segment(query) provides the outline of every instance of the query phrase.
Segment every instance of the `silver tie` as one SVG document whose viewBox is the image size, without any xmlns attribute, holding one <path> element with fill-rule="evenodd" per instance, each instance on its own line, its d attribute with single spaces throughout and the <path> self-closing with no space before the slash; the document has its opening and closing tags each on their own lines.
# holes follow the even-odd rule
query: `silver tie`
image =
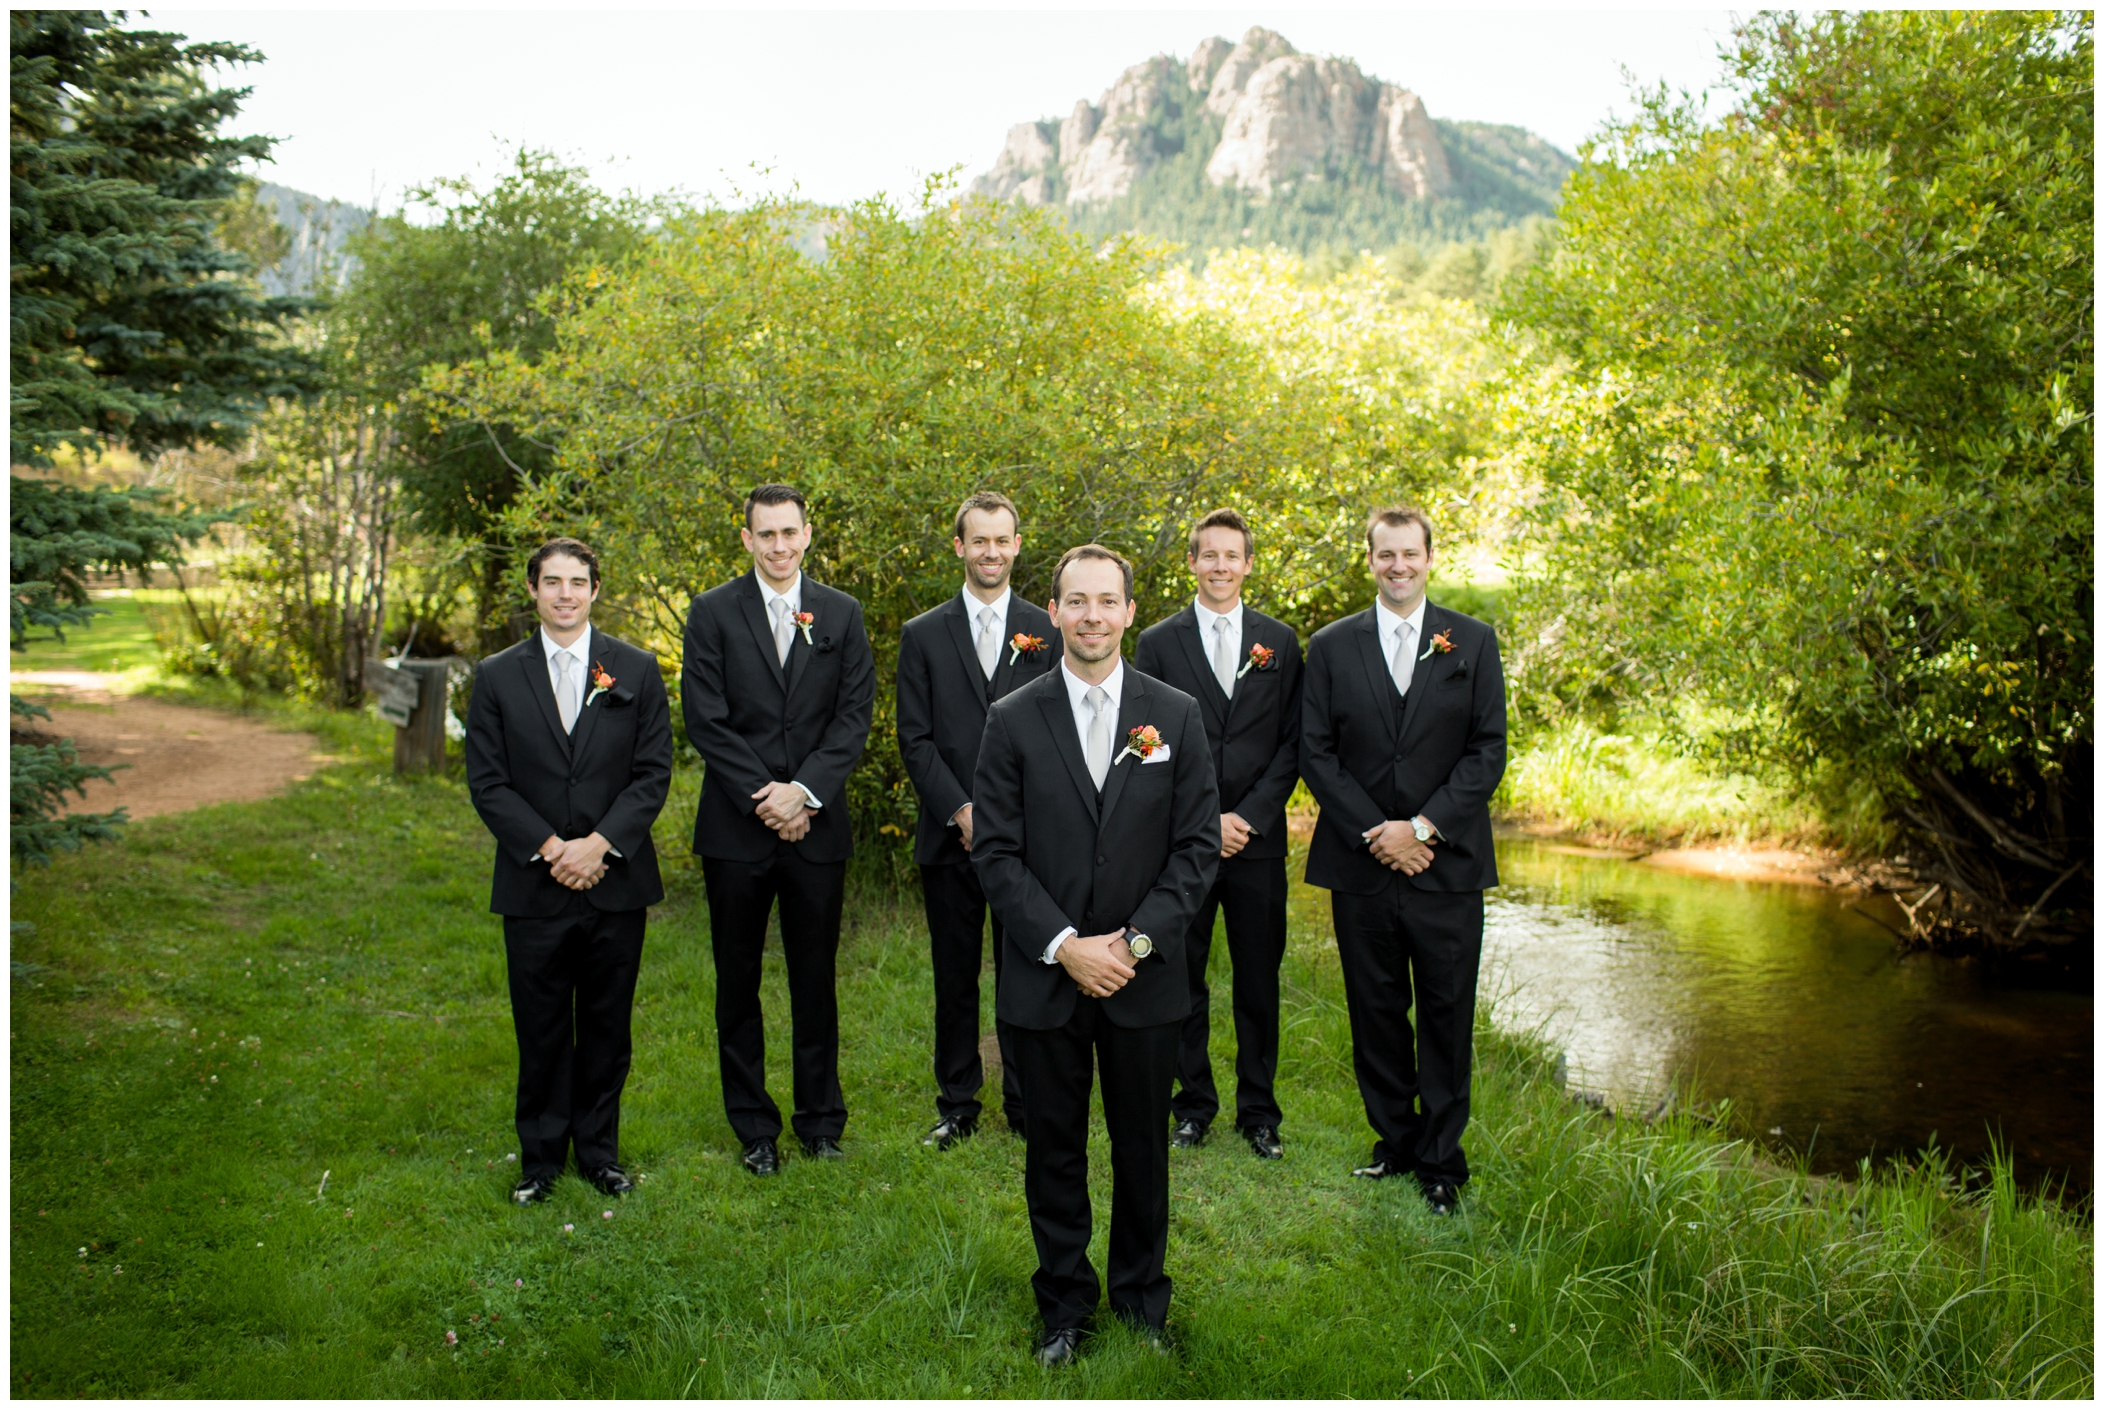
<svg viewBox="0 0 2104 1410">
<path fill-rule="evenodd" d="M 1397 631 L 1397 641 L 1391 665 L 1391 673 L 1399 693 L 1406 696 L 1410 686 L 1415 664 L 1412 652 L 1416 633 L 1412 625 L 1406 621 Z"/>
<path fill-rule="evenodd" d="M 1213 625 L 1215 640 L 1213 655 L 1213 665 L 1218 682 L 1223 693 L 1231 697 L 1235 686 L 1235 664 L 1229 644 L 1229 622 L 1225 617 L 1216 619 Z"/>
<path fill-rule="evenodd" d="M 786 599 L 778 598 L 773 601 L 775 620 L 774 635 L 779 664 L 785 666 L 790 652 L 794 634 L 790 605 Z"/>
<path fill-rule="evenodd" d="M 1112 722 L 1107 710 L 1109 702 L 1107 693 L 1101 686 L 1093 686 L 1087 692 L 1085 700 L 1092 712 L 1086 739 L 1086 761 L 1093 781 L 1099 792 L 1103 787 L 1111 765 L 1112 753 Z"/>
<path fill-rule="evenodd" d="M 991 681 L 997 669 L 1000 643 L 998 633 L 999 624 L 993 606 L 982 607 L 979 617 L 980 626 L 977 643 L 977 654 L 985 678 Z"/>
<path fill-rule="evenodd" d="M 558 674 L 556 693 L 559 715 L 566 734 L 573 730 L 579 709 L 572 677 L 574 658 L 568 650 L 560 650 L 554 656 Z"/>
</svg>

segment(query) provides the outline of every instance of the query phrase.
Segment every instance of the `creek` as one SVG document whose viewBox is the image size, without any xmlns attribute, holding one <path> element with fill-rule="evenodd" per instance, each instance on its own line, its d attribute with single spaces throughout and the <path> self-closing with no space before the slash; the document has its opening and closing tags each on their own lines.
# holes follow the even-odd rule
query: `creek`
<svg viewBox="0 0 2104 1410">
<path fill-rule="evenodd" d="M 1681 1100 L 1731 1100 L 1734 1128 L 1804 1157 L 1816 1172 L 1852 1172 L 1860 1159 L 1911 1155 L 1932 1143 L 1967 1165 L 1984 1165 L 1994 1141 L 2011 1155 L 2020 1182 L 2087 1194 L 2093 1179 L 2093 999 L 2090 995 L 1995 985 L 1972 962 L 1898 951 L 1891 933 L 1846 905 L 1853 893 L 1791 883 L 1720 880 L 1581 855 L 1532 840 L 1500 839 L 1501 887 L 1488 894 L 1482 987 L 1502 1028 L 1535 1031 L 1565 1054 L 1569 1085 L 1601 1094 L 1618 1112 L 1649 1112 L 1670 1089 Z"/>
</svg>

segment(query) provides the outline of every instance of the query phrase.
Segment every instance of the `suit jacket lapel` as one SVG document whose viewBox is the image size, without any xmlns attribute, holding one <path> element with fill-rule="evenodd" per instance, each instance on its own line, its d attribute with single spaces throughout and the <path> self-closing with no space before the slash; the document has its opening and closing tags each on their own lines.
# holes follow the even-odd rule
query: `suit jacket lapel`
<svg viewBox="0 0 2104 1410">
<path fill-rule="evenodd" d="M 527 687 L 539 704 L 543 715 L 562 753 L 568 758 L 572 750 L 571 736 L 563 730 L 548 670 L 548 661 L 538 628 L 528 644 L 529 649 L 521 654 L 520 663 L 525 674 Z"/>
<path fill-rule="evenodd" d="M 1410 729 L 1429 690 L 1429 681 L 1437 654 L 1430 651 L 1431 640 L 1442 628 L 1438 619 L 1443 616 L 1440 610 L 1427 602 L 1418 642 L 1418 657 L 1415 662 L 1397 738 L 1399 744 L 1408 739 Z"/>
<path fill-rule="evenodd" d="M 1155 722 L 1146 718 L 1150 705 L 1150 699 L 1137 672 L 1127 669 L 1117 725 L 1112 738 L 1113 763 L 1106 778 L 1099 827 L 1108 821 L 1124 789 L 1126 781 L 1143 762 L 1136 755 L 1120 759 L 1132 729 Z"/>
<path fill-rule="evenodd" d="M 1383 655 L 1378 608 L 1368 608 L 1355 629 L 1361 648 L 1361 659 L 1367 675 L 1371 697 L 1379 707 L 1383 726 L 1389 733 L 1392 740 L 1397 738 L 1394 711 L 1387 707 L 1387 695 L 1395 688 L 1387 659 Z"/>
<path fill-rule="evenodd" d="M 771 627 L 756 580 L 749 573 L 742 581 L 738 596 L 741 608 L 767 666 L 771 670 L 778 685 L 786 688 L 785 675 L 778 657 Z"/>
<path fill-rule="evenodd" d="M 591 654 L 598 644 L 596 630 L 588 629 L 585 640 L 581 644 L 586 647 L 584 691 L 580 697 L 581 709 L 570 738 L 573 758 L 583 760 L 597 717 L 606 709 L 603 702 L 586 707 L 582 702 L 589 701 L 592 693 L 591 676 L 596 658 Z"/>
<path fill-rule="evenodd" d="M 793 627 L 786 674 L 785 695 L 793 693 L 815 649 L 815 644 L 823 631 L 830 629 L 833 623 L 819 621 L 817 608 L 813 605 L 810 581 L 807 576 L 803 579 L 802 610 L 813 618 L 810 629 L 811 640 L 806 642 L 804 627 Z"/>
<path fill-rule="evenodd" d="M 972 637 L 973 627 L 971 617 L 960 597 L 952 597 L 945 611 L 945 621 L 948 635 L 957 649 L 968 680 L 979 687 L 978 699 L 983 708 L 987 699 L 987 680 L 983 673 Z M 999 679 L 998 665 L 995 680 Z"/>
<path fill-rule="evenodd" d="M 1200 682 L 1198 697 L 1212 719 L 1217 730 L 1223 728 L 1232 703 L 1231 698 L 1221 690 L 1203 641 L 1195 609 L 1188 605 L 1173 620 L 1172 631 L 1183 646 L 1193 669 Z"/>
<path fill-rule="evenodd" d="M 1058 749 L 1093 821 L 1099 818 L 1097 791 L 1089 774 L 1063 677 L 1056 671 L 1038 679 L 1042 682 L 1049 682 L 1049 686 L 1040 689 L 1038 704 Z"/>
</svg>

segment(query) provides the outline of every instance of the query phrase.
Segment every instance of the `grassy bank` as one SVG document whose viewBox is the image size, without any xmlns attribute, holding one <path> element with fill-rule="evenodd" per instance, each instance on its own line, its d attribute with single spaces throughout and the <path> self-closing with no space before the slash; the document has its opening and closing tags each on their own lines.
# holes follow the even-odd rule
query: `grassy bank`
<svg viewBox="0 0 2104 1410">
<path fill-rule="evenodd" d="M 11 1389 L 15 1395 L 1692 1395 L 2089 1395 L 2091 1388 L 2092 1231 L 2081 1219 L 1995 1188 L 1966 1196 L 1930 1169 L 1841 1184 L 1756 1164 L 1700 1124 L 1619 1125 L 1570 1106 L 1529 1044 L 1483 1031 L 1466 1217 L 1438 1223 L 1408 1188 L 1347 1177 L 1370 1143 L 1353 1090 L 1339 972 L 1320 893 L 1296 893 L 1281 1081 L 1288 1159 L 1262 1165 L 1226 1138 L 1176 1160 L 1170 1264 L 1183 1355 L 1164 1364 L 1112 1333 L 1070 1374 L 1041 1375 L 1024 1354 L 1034 1326 L 1019 1144 L 993 1133 L 939 1157 L 917 1144 L 932 1115 L 926 1048 L 931 999 L 924 940 L 911 911 L 882 900 L 855 905 L 840 961 L 849 1160 L 825 1166 L 795 1158 L 769 1183 L 740 1172 L 716 1087 L 705 913 L 695 872 L 678 865 L 646 951 L 623 1151 L 648 1178 L 617 1207 L 573 1179 L 532 1211 L 508 1206 L 512 1050 L 497 922 L 484 912 L 487 840 L 457 781 L 392 779 L 378 728 L 333 716 L 339 764 L 283 797 L 136 824 L 126 841 L 23 875 L 14 958 L 39 966 L 12 985 Z M 787 1093 L 787 1007 L 778 958 L 769 961 L 770 1059 L 778 1092 Z M 669 855 L 692 813 L 686 778 L 660 828 Z M 1093 1156 L 1099 1209 L 1107 1209 L 1107 1150 Z"/>
</svg>

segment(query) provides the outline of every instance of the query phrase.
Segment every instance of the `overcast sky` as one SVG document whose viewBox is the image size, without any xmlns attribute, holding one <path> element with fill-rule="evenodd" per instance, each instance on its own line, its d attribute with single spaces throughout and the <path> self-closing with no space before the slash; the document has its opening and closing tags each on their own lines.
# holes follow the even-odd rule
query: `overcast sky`
<svg viewBox="0 0 2104 1410">
<path fill-rule="evenodd" d="M 1399 9 L 972 10 L 843 12 L 295 9 L 135 11 L 134 24 L 253 45 L 267 60 L 234 76 L 255 89 L 238 126 L 282 139 L 264 178 L 327 198 L 391 205 L 406 187 L 428 177 L 490 172 L 515 143 L 551 149 L 584 162 L 609 186 L 731 198 L 734 190 L 797 188 L 827 203 L 916 190 L 922 175 L 962 163 L 966 179 L 990 166 L 1009 126 L 1097 99 L 1122 69 L 1162 50 L 1184 58 L 1208 34 L 1237 38 L 1254 23 L 1276 29 L 1302 51 L 1352 57 L 1370 75 L 1417 90 L 1434 116 L 1518 123 L 1570 151 L 1613 110 L 1628 110 L 1626 69 L 1638 81 L 1698 89 L 1715 80 L 1729 13 L 1691 10 L 1503 12 Z"/>
</svg>

